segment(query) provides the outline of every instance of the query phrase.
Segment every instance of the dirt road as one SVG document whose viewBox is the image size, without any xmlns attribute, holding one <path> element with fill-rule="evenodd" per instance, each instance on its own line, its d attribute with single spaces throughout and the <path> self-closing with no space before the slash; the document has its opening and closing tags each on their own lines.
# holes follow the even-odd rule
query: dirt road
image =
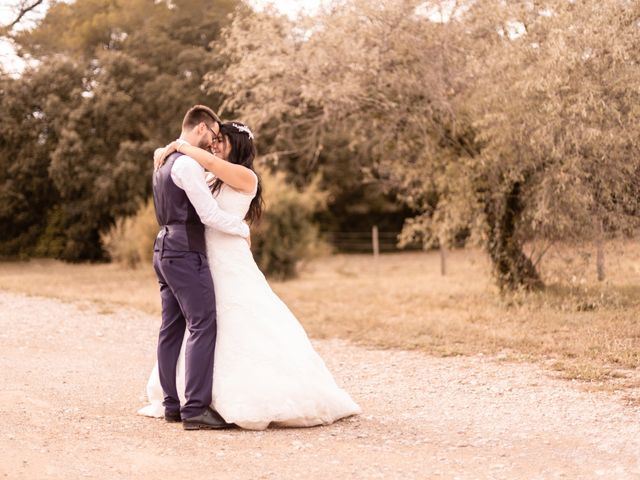
<svg viewBox="0 0 640 480">
<path fill-rule="evenodd" d="M 506 363 L 484 357 L 434 358 L 413 352 L 369 350 L 339 341 L 317 341 L 313 342 L 340 383 L 363 408 L 364 414 L 323 428 L 269 430 L 265 432 L 184 432 L 181 426 L 135 415 L 144 402 L 144 387 L 153 362 L 158 319 L 132 310 L 61 302 L 0 292 L 0 418 L 0 479 L 141 479 L 174 478 L 249 479 L 554 479 L 640 479 L 640 408 L 626 405 L 612 393 L 588 393 L 567 381 L 556 379 L 536 365 Z"/>
</svg>

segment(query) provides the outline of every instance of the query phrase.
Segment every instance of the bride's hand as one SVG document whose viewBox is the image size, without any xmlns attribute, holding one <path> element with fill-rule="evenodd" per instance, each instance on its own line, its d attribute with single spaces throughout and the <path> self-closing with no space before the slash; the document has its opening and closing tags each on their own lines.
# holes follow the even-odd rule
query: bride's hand
<svg viewBox="0 0 640 480">
<path fill-rule="evenodd" d="M 158 170 L 165 162 L 168 156 L 176 151 L 177 151 L 177 142 L 173 141 L 165 147 L 156 149 L 154 152 L 154 170 Z"/>
<path fill-rule="evenodd" d="M 156 148 L 154 151 L 154 171 L 158 170 L 162 164 L 161 159 L 165 149 L 165 147 L 159 147 L 161 148 Z"/>
</svg>

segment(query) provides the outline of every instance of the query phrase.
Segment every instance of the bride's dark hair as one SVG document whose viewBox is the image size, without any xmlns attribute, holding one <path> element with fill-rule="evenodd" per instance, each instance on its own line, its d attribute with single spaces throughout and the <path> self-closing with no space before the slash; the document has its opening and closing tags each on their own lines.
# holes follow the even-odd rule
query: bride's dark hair
<svg viewBox="0 0 640 480">
<path fill-rule="evenodd" d="M 259 220 L 264 204 L 262 196 L 262 183 L 260 177 L 254 169 L 253 163 L 257 153 L 253 139 L 253 135 L 245 125 L 238 121 L 221 123 L 220 126 L 220 134 L 223 138 L 225 142 L 229 142 L 231 149 L 229 156 L 227 160 L 231 163 L 243 166 L 253 171 L 256 175 L 258 180 L 256 193 L 251 202 L 249 209 L 245 218 L 249 223 L 253 223 Z M 211 188 L 213 194 L 218 192 L 224 183 L 224 182 L 217 177 Z"/>
</svg>

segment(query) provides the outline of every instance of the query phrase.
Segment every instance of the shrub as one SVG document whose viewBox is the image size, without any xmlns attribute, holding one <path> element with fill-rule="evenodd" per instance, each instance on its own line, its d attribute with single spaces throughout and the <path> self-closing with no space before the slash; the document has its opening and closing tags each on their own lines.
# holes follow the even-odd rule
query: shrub
<svg viewBox="0 0 640 480">
<path fill-rule="evenodd" d="M 136 212 L 135 216 L 118 219 L 115 225 L 106 233 L 102 235 L 102 242 L 112 261 L 119 263 L 131 268 L 135 268 L 142 262 L 151 264 L 153 253 L 153 244 L 159 229 L 155 216 L 153 201 L 149 200 Z"/>
<path fill-rule="evenodd" d="M 252 250 L 257 263 L 266 276 L 282 279 L 295 277 L 297 264 L 301 261 L 325 253 L 328 249 L 327 245 L 320 241 L 318 229 L 312 219 L 314 213 L 326 205 L 327 195 L 318 189 L 318 179 L 303 191 L 299 191 L 287 182 L 283 173 L 262 175 L 263 186 L 266 208 L 258 225 L 252 229 Z"/>
</svg>

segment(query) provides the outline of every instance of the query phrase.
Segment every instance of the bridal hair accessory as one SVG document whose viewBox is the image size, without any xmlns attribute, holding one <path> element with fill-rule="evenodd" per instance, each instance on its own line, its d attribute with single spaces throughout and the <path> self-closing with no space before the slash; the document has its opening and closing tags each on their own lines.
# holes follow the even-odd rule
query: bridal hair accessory
<svg viewBox="0 0 640 480">
<path fill-rule="evenodd" d="M 246 133 L 252 141 L 254 138 L 254 136 L 250 129 L 247 126 L 236 123 L 231 123 L 231 125 L 241 132 Z"/>
</svg>

